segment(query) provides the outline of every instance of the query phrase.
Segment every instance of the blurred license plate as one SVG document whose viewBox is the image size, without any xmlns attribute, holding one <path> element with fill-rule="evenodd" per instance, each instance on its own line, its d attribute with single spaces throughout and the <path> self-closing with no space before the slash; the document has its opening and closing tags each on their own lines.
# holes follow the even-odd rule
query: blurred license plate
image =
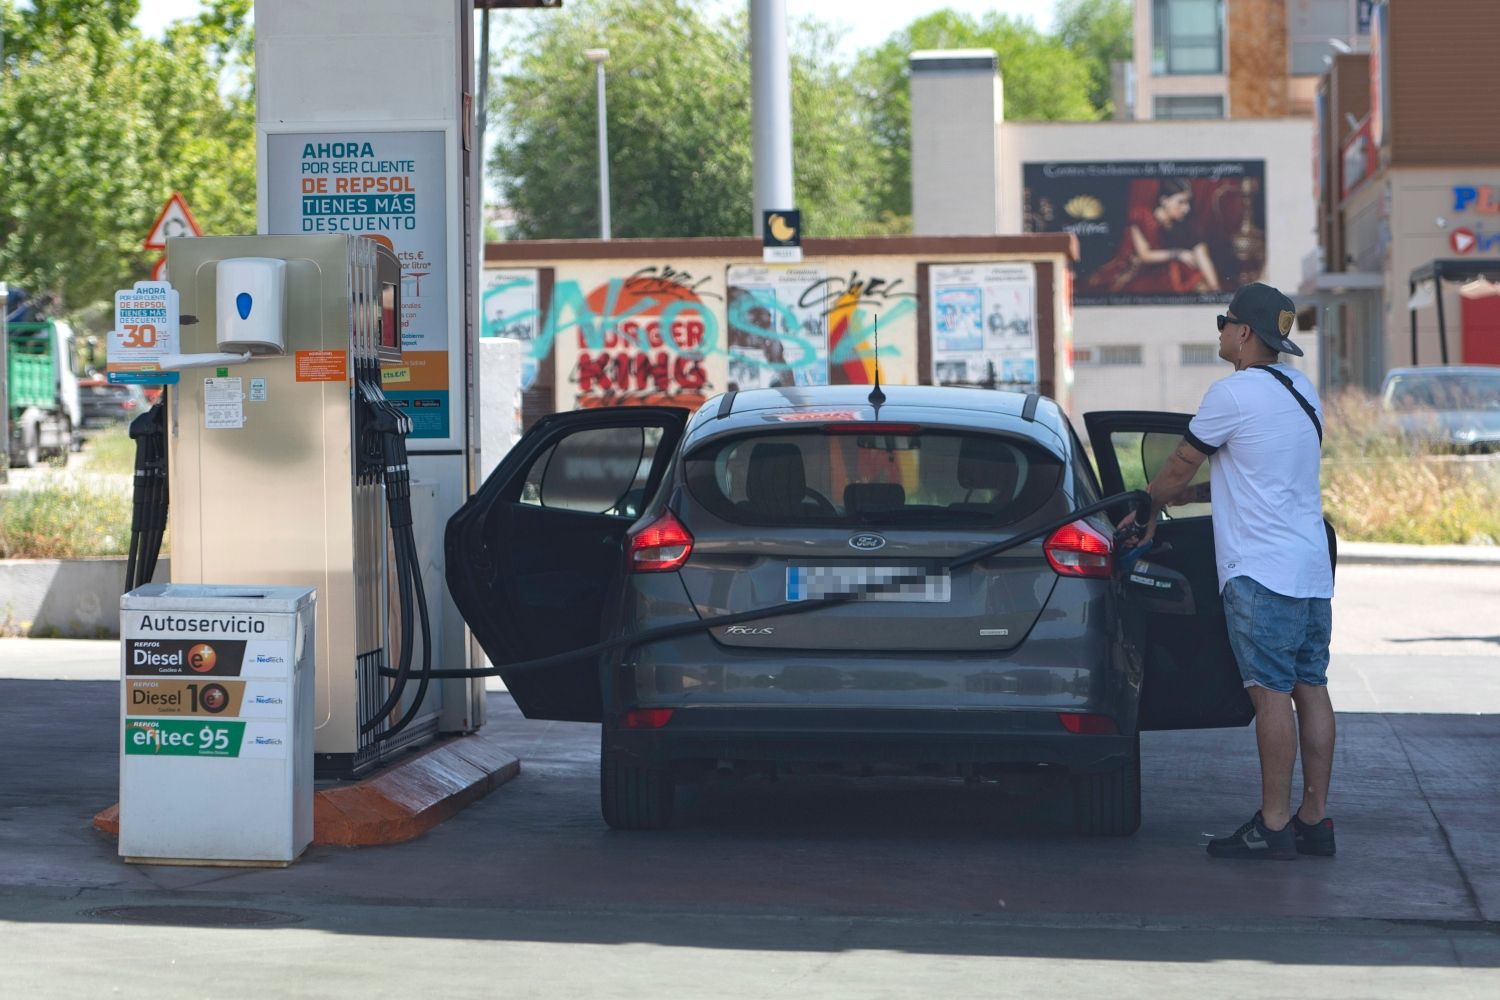
<svg viewBox="0 0 1500 1000">
<path fill-rule="evenodd" d="M 842 566 L 838 567 L 787 567 L 787 601 L 813 600 L 858 592 L 856 600 L 917 603 L 947 603 L 951 601 L 951 578 L 947 572 L 929 573 L 919 567 Z"/>
</svg>

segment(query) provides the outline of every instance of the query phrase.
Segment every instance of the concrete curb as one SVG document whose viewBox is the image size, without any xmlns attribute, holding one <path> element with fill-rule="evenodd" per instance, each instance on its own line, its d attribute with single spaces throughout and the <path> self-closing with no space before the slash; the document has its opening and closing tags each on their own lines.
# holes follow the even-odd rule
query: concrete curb
<svg viewBox="0 0 1500 1000">
<path fill-rule="evenodd" d="M 1384 565 L 1451 565 L 1500 567 L 1500 546 L 1466 545 L 1423 545 L 1361 542 L 1347 542 L 1340 540 L 1338 551 L 1339 564 Z"/>
<path fill-rule="evenodd" d="M 100 557 L 82 559 L 26 559 L 0 560 L 0 634 L 19 634 L 24 636 L 93 639 L 120 636 L 120 598 L 125 585 L 126 557 Z M 154 579 L 160 581 L 170 579 L 169 558 L 159 559 Z"/>
<path fill-rule="evenodd" d="M 449 738 L 401 759 L 365 779 L 316 791 L 314 798 L 314 845 L 351 847 L 396 844 L 417 838 L 519 774 L 520 760 L 499 746 L 500 733 L 482 730 L 474 735 Z M 95 815 L 92 825 L 103 833 L 119 837 L 119 806 L 117 802 Z"/>
</svg>

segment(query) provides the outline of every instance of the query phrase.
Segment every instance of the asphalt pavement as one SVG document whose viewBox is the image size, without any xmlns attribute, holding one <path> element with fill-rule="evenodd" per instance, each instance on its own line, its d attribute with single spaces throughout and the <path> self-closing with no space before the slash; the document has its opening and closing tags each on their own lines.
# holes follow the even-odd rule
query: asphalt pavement
<svg viewBox="0 0 1500 1000">
<path fill-rule="evenodd" d="M 315 848 L 289 870 L 125 866 L 87 819 L 116 796 L 116 644 L 5 639 L 0 652 L 0 989 L 13 996 L 408 996 L 421 990 L 449 996 L 968 996 L 1073 992 L 1128 997 L 1179 993 L 1220 996 L 1493 996 L 1500 992 L 1500 805 L 1494 781 L 1500 762 L 1500 570 L 1477 567 L 1341 567 L 1331 680 L 1341 730 L 1332 798 L 1340 856 L 1281 864 L 1212 862 L 1202 851 L 1207 836 L 1234 828 L 1254 807 L 1258 786 L 1253 729 L 1147 734 L 1143 746 L 1144 826 L 1134 838 L 1093 840 L 1055 833 L 1068 803 L 1046 792 L 1024 795 L 942 780 L 813 778 L 707 787 L 684 795 L 680 817 L 668 831 L 627 835 L 605 829 L 597 810 L 597 727 L 523 720 L 502 690 L 490 693 L 491 721 L 523 761 L 521 776 L 418 841 L 381 849 Z"/>
</svg>

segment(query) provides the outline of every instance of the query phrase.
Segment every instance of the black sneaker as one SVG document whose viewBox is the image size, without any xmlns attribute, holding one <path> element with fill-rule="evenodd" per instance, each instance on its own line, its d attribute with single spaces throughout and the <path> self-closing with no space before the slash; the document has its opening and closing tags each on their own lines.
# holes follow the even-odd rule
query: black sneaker
<svg viewBox="0 0 1500 1000">
<path fill-rule="evenodd" d="M 1295 835 L 1295 844 L 1298 854 L 1327 857 L 1335 856 L 1336 851 L 1333 820 L 1326 817 L 1317 824 L 1306 824 L 1294 813 L 1291 825 Z"/>
<path fill-rule="evenodd" d="M 1290 822 L 1280 831 L 1271 831 L 1263 823 L 1261 814 L 1258 810 L 1255 815 L 1230 836 L 1211 840 L 1206 848 L 1210 856 L 1218 858 L 1264 860 L 1296 860 L 1298 852 L 1294 831 Z"/>
</svg>

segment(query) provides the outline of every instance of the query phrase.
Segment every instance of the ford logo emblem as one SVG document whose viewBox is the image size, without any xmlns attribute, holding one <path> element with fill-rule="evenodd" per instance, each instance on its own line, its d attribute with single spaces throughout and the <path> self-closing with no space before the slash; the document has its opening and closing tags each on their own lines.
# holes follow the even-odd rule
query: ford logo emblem
<svg viewBox="0 0 1500 1000">
<path fill-rule="evenodd" d="M 864 551 L 872 551 L 880 549 L 886 545 L 886 541 L 883 536 L 873 533 L 861 533 L 851 537 L 848 543 L 853 549 Z"/>
</svg>

